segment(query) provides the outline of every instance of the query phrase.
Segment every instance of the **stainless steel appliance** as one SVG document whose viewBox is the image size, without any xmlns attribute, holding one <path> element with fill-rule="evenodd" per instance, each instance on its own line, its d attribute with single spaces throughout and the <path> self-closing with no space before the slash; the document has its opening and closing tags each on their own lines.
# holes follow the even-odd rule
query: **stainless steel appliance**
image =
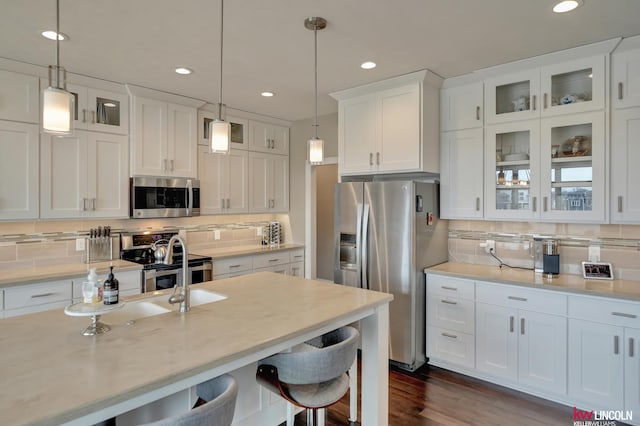
<svg viewBox="0 0 640 426">
<path fill-rule="evenodd" d="M 126 233 L 121 235 L 121 259 L 144 265 L 141 274 L 141 292 L 148 292 L 170 288 L 182 284 L 182 251 L 180 245 L 175 245 L 173 250 L 172 263 L 168 265 L 163 263 L 161 259 L 157 259 L 152 247 L 155 242 L 163 240 L 167 241 L 179 232 L 173 231 L 169 232 L 147 233 Z M 193 284 L 212 280 L 212 257 L 188 254 L 188 276 Z"/>
<path fill-rule="evenodd" d="M 447 221 L 439 220 L 438 185 L 431 183 L 421 183 L 410 181 L 391 181 L 387 182 L 357 182 L 336 184 L 334 195 L 335 199 L 334 230 L 335 245 L 334 282 L 394 294 L 394 299 L 390 305 L 390 359 L 401 367 L 413 371 L 425 363 L 425 286 L 423 268 L 447 261 L 448 255 Z"/>
<path fill-rule="evenodd" d="M 130 205 L 130 217 L 135 218 L 183 217 L 200 216 L 200 181 L 195 179 L 179 178 L 132 177 L 130 181 L 130 194 L 131 198 Z"/>
</svg>

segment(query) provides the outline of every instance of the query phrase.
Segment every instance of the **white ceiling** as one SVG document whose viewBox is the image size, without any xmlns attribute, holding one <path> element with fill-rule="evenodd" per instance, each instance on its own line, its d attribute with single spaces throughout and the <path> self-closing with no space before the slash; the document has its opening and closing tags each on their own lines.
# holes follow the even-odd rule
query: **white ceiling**
<svg viewBox="0 0 640 426">
<path fill-rule="evenodd" d="M 640 34 L 640 0 L 584 0 L 584 5 L 572 13 L 556 14 L 551 12 L 552 0 L 228 0 L 225 4 L 224 102 L 230 107 L 293 121 L 313 117 L 313 32 L 304 28 L 303 21 L 307 16 L 321 16 L 328 20 L 327 28 L 318 33 L 319 91 L 319 116 L 336 111 L 338 106 L 328 93 L 426 68 L 446 78 L 467 73 L 477 69 L 616 37 Z M 71 72 L 162 90 L 217 103 L 219 81 L 219 0 L 61 0 L 61 31 L 69 35 L 72 40 L 61 43 L 61 64 Z M 0 57 L 46 66 L 55 63 L 54 43 L 39 36 L 43 29 L 55 29 L 55 0 L 0 0 Z M 172 72 L 177 65 L 195 69 L 195 74 L 184 77 Z M 361 70 L 358 65 L 366 60 L 377 61 L 378 68 L 368 71 Z M 266 99 L 259 95 L 264 90 L 275 91 L 276 97 Z"/>
</svg>

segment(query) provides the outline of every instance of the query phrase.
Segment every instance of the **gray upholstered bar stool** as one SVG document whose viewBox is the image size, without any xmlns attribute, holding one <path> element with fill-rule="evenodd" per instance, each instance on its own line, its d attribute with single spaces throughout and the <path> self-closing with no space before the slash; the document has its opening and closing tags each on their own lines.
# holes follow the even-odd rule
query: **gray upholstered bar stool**
<svg viewBox="0 0 640 426">
<path fill-rule="evenodd" d="M 197 395 L 206 403 L 184 413 L 148 424 L 145 426 L 230 426 L 232 422 L 234 413 L 238 387 L 236 380 L 231 375 L 223 375 L 198 385 L 197 386 Z"/>
<path fill-rule="evenodd" d="M 317 410 L 332 405 L 341 399 L 346 393 L 349 386 L 349 379 L 347 372 L 354 362 L 356 356 L 359 338 L 359 332 L 353 327 L 345 326 L 296 346 L 287 351 L 276 354 L 260 361 L 256 375 L 258 383 L 273 392 L 278 394 L 294 405 L 311 410 L 308 416 L 314 426 L 317 424 Z"/>
</svg>

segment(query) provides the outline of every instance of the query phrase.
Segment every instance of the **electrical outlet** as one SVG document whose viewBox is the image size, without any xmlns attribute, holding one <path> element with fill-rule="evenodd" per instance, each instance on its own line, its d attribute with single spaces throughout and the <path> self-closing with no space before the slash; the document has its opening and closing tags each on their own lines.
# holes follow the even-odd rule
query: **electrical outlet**
<svg viewBox="0 0 640 426">
<path fill-rule="evenodd" d="M 495 241 L 493 240 L 486 240 L 485 245 L 485 252 L 487 253 L 491 253 L 492 251 L 495 255 Z"/>
<path fill-rule="evenodd" d="M 77 238 L 76 241 L 76 251 L 84 251 L 85 249 L 85 239 L 83 238 Z"/>
<path fill-rule="evenodd" d="M 220 230 L 214 230 L 214 239 L 216 240 L 220 240 Z"/>
<path fill-rule="evenodd" d="M 261 227 L 256 227 L 256 236 L 262 236 L 263 234 L 263 228 Z"/>
<path fill-rule="evenodd" d="M 600 260 L 600 246 L 589 246 L 588 249 L 588 258 L 590 262 L 599 262 Z"/>
</svg>

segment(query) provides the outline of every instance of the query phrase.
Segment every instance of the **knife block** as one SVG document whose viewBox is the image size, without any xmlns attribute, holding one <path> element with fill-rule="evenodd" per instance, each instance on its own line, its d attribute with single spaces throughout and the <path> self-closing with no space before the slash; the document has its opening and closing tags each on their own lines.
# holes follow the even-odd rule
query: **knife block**
<svg viewBox="0 0 640 426">
<path fill-rule="evenodd" d="M 85 238 L 85 263 L 89 263 L 113 260 L 113 242 L 112 237 L 96 237 L 94 238 Z"/>
</svg>

